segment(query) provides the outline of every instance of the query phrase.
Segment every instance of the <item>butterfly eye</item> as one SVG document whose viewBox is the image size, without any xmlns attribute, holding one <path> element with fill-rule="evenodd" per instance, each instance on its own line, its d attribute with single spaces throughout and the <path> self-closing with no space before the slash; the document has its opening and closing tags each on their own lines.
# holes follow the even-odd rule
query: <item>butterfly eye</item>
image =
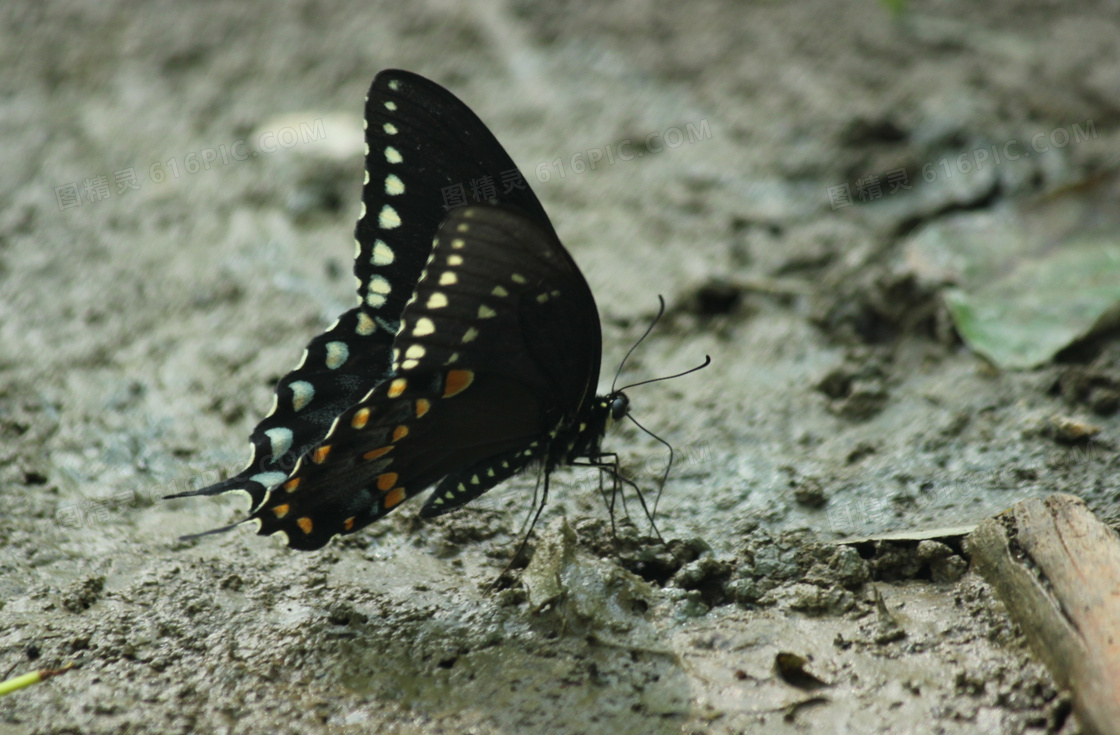
<svg viewBox="0 0 1120 735">
<path fill-rule="evenodd" d="M 628 397 L 624 394 L 620 393 L 611 399 L 610 408 L 611 420 L 618 421 L 624 417 L 628 412 L 630 404 Z"/>
</svg>

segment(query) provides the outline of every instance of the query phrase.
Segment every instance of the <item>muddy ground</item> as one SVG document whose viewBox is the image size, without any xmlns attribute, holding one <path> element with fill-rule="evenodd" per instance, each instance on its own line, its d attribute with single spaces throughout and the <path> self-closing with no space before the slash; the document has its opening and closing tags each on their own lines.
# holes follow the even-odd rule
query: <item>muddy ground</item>
<svg viewBox="0 0 1120 735">
<path fill-rule="evenodd" d="M 984 582 L 968 570 L 958 531 L 930 534 L 942 540 L 835 545 L 840 538 L 969 525 L 1030 495 L 1072 491 L 1108 519 L 1118 516 L 1117 338 L 1105 335 L 1032 372 L 1002 373 L 966 350 L 947 321 L 938 285 L 904 256 L 914 237 L 944 223 L 999 211 L 1112 170 L 1120 141 L 1120 12 L 1113 3 L 934 2 L 895 12 L 887 2 L 579 2 L 182 4 L 9 2 L 0 9 L 0 655 L 0 675 L 76 662 L 72 673 L 0 699 L 3 733 L 643 733 L 807 732 L 1076 733 L 1068 706 Z M 415 70 L 446 85 L 476 110 L 519 163 L 593 287 L 604 323 L 604 386 L 665 295 L 669 313 L 626 368 L 629 381 L 663 375 L 713 359 L 698 375 L 632 390 L 634 416 L 678 447 L 678 463 L 658 507 L 659 546 L 633 500 L 614 541 L 594 477 L 563 471 L 524 561 L 494 590 L 489 588 L 514 553 L 534 482 L 531 474 L 508 483 L 459 514 L 421 523 L 415 503 L 319 553 L 298 553 L 244 531 L 184 542 L 177 537 L 238 520 L 245 504 L 237 498 L 160 501 L 161 495 L 211 482 L 241 467 L 246 437 L 305 343 L 351 303 L 351 231 L 360 206 L 362 97 L 374 73 L 389 66 Z M 656 443 L 629 427 L 607 439 L 648 490 L 664 459 Z M 1091 443 L 1062 443 L 1053 415 L 1100 427 Z M 1013 140 L 1031 155 L 993 160 Z M 779 652 L 808 660 L 777 668 Z"/>
</svg>

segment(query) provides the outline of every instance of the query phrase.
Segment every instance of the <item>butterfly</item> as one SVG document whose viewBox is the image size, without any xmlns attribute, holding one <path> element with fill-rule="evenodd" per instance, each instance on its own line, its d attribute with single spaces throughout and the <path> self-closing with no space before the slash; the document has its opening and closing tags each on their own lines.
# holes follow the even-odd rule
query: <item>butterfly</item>
<svg viewBox="0 0 1120 735">
<path fill-rule="evenodd" d="M 365 106 L 365 172 L 354 264 L 359 303 L 308 344 L 298 365 L 277 383 L 271 410 L 250 435 L 251 458 L 245 470 L 215 485 L 171 497 L 245 491 L 252 498 L 249 518 L 261 535 L 283 534 L 292 549 L 318 550 L 337 535 L 353 533 L 384 516 L 405 500 L 434 486 L 419 515 L 430 518 L 454 510 L 535 463 L 543 464 L 546 498 L 548 475 L 560 465 L 582 463 L 617 471 L 617 456 L 600 451 L 608 425 L 629 415 L 629 399 L 620 389 L 596 396 L 602 341 L 598 311 L 591 290 L 520 171 L 482 121 L 460 100 L 436 83 L 407 71 L 385 70 L 372 81 Z M 477 201 L 459 206 L 447 205 L 465 199 L 468 186 Z"/>
</svg>

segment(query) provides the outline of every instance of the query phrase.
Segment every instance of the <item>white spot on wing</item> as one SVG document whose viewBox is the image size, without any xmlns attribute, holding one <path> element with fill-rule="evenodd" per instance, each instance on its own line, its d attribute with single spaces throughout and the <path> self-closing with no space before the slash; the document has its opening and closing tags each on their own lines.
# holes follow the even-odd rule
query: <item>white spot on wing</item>
<svg viewBox="0 0 1120 735">
<path fill-rule="evenodd" d="M 287 479 L 288 475 L 283 472 L 264 472 L 253 475 L 248 479 L 263 485 L 266 489 L 270 489 Z"/>
<path fill-rule="evenodd" d="M 402 195 L 405 191 L 405 187 L 400 178 L 393 174 L 389 174 L 385 180 L 385 193 L 391 196 Z"/>
<path fill-rule="evenodd" d="M 450 271 L 446 271 L 441 274 L 439 281 L 439 285 L 443 286 L 457 284 L 458 279 L 455 273 Z"/>
<path fill-rule="evenodd" d="M 463 343 L 468 343 L 476 339 L 479 333 L 477 329 L 473 327 L 469 327 L 463 337 L 462 340 Z"/>
<path fill-rule="evenodd" d="M 345 363 L 349 355 L 349 351 L 348 347 L 344 342 L 338 341 L 333 341 L 326 344 L 327 356 L 325 362 L 326 366 L 331 369 L 336 369 Z"/>
<path fill-rule="evenodd" d="M 403 161 L 403 157 L 393 146 L 389 146 L 385 148 L 384 154 L 387 161 L 392 164 L 399 164 Z"/>
<path fill-rule="evenodd" d="M 378 308 L 382 306 L 386 303 L 386 298 L 384 295 L 368 291 L 365 300 L 367 305 L 373 308 Z"/>
<path fill-rule="evenodd" d="M 498 285 L 492 289 L 491 294 L 498 297 L 505 297 L 509 295 L 508 291 L 502 286 Z"/>
<path fill-rule="evenodd" d="M 458 266 L 462 265 L 463 261 L 462 256 L 456 254 L 452 254 L 447 258 L 447 262 L 449 266 Z"/>
<path fill-rule="evenodd" d="M 433 309 L 446 307 L 448 303 L 447 297 L 442 292 L 433 292 L 426 303 L 426 308 Z"/>
<path fill-rule="evenodd" d="M 405 357 L 409 359 L 417 359 L 422 358 L 426 353 L 426 349 L 421 345 L 416 344 L 409 346 L 405 352 Z"/>
<path fill-rule="evenodd" d="M 420 318 L 417 322 L 416 326 L 413 331 L 413 336 L 426 336 L 435 332 L 435 326 L 433 320 L 426 318 Z"/>
<path fill-rule="evenodd" d="M 496 316 L 496 312 L 491 308 L 485 304 L 479 305 L 478 314 L 478 318 L 482 319 L 489 318 Z"/>
<path fill-rule="evenodd" d="M 357 334 L 361 336 L 367 336 L 375 332 L 376 326 L 375 322 L 366 313 L 358 313 L 358 323 L 356 329 Z"/>
<path fill-rule="evenodd" d="M 384 132 L 389 135 L 397 135 L 398 129 L 391 123 L 384 123 L 383 128 Z"/>
<path fill-rule="evenodd" d="M 292 430 L 284 427 L 275 427 L 264 432 L 270 441 L 272 456 L 274 460 L 284 455 L 288 452 L 292 445 L 294 437 Z"/>
<path fill-rule="evenodd" d="M 292 404 L 293 411 L 298 412 L 308 404 L 313 398 L 315 391 L 313 385 L 306 381 L 294 381 L 289 386 L 293 393 Z"/>
<path fill-rule="evenodd" d="M 385 108 L 391 111 L 396 111 L 397 107 L 396 102 L 388 101 L 383 104 Z"/>
</svg>

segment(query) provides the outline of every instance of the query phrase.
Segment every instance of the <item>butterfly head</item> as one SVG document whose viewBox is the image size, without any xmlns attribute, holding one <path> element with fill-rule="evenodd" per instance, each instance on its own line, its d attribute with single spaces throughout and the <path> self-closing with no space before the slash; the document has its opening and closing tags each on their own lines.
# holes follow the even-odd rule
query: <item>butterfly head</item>
<svg viewBox="0 0 1120 735">
<path fill-rule="evenodd" d="M 604 401 L 607 411 L 606 424 L 606 428 L 610 428 L 613 423 L 621 420 L 629 413 L 630 401 L 627 395 L 621 391 L 616 391 L 607 396 Z"/>
</svg>

